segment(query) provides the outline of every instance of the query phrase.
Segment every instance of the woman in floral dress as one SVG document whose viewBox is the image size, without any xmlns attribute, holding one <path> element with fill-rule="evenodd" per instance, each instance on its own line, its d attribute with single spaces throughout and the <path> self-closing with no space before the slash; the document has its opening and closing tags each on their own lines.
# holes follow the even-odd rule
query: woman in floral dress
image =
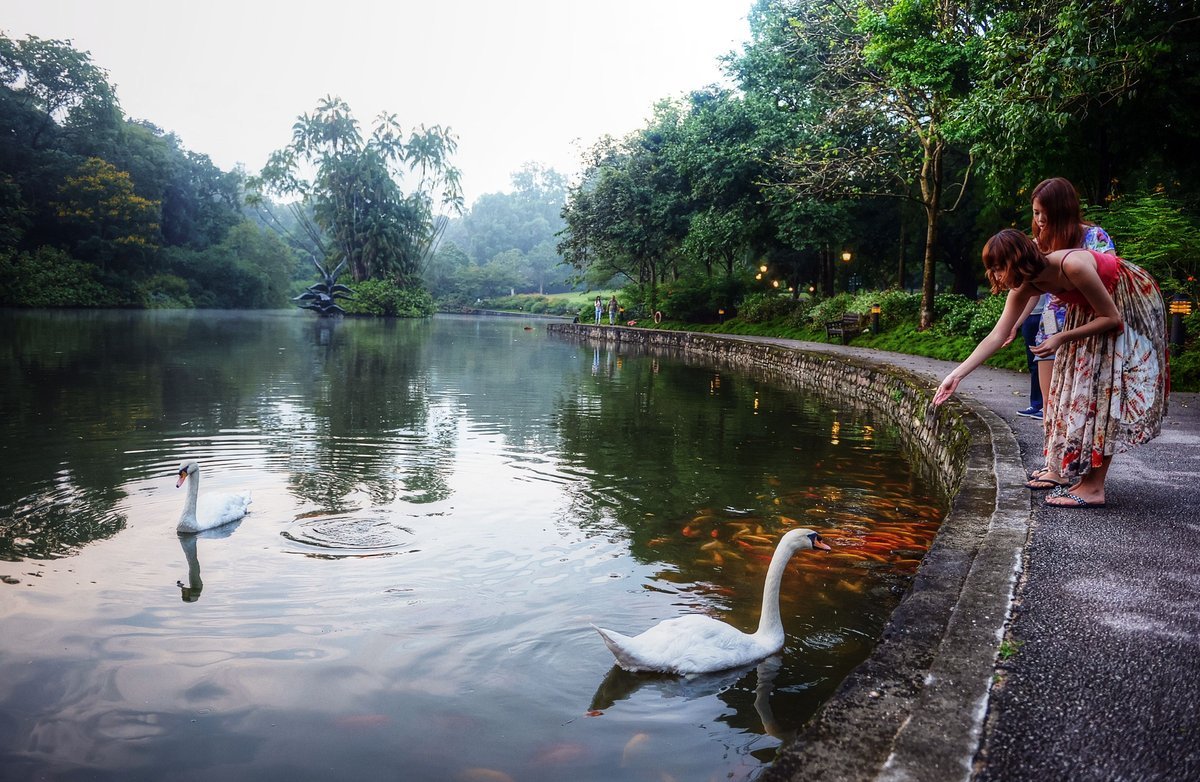
<svg viewBox="0 0 1200 782">
<path fill-rule="evenodd" d="M 993 236 L 984 247 L 983 260 L 994 292 L 1010 291 L 999 321 L 968 358 L 944 379 L 935 394 L 934 405 L 944 403 L 968 374 L 1002 346 L 1031 298 L 1052 292 L 1068 305 L 1064 328 L 1033 349 L 1036 355 L 1056 353 L 1047 418 L 1047 461 L 1073 480 L 1069 488 L 1045 498 L 1045 505 L 1070 508 L 1102 507 L 1105 503 L 1105 480 L 1113 456 L 1158 436 L 1167 405 L 1166 321 L 1164 301 L 1153 278 L 1139 267 L 1113 255 L 1072 248 L 1044 254 L 1028 236 L 1014 229 L 1006 229 Z"/>
<path fill-rule="evenodd" d="M 1031 198 L 1032 212 L 1032 235 L 1039 248 L 1044 252 L 1070 248 L 1082 248 L 1115 255 L 1115 247 L 1110 237 L 1099 225 L 1083 222 L 1078 193 L 1072 183 L 1064 178 L 1056 177 L 1041 181 L 1033 190 Z M 1043 312 L 1033 345 L 1040 345 L 1051 334 L 1064 329 L 1067 306 L 1057 296 L 1043 293 Z M 1055 355 L 1050 354 L 1034 356 L 1043 403 L 1043 421 L 1047 437 L 1051 429 L 1051 420 L 1045 416 L 1049 405 L 1050 388 Z M 1057 464 L 1048 460 L 1042 469 L 1032 472 L 1026 487 L 1036 491 L 1069 485 L 1070 481 L 1060 474 Z"/>
</svg>

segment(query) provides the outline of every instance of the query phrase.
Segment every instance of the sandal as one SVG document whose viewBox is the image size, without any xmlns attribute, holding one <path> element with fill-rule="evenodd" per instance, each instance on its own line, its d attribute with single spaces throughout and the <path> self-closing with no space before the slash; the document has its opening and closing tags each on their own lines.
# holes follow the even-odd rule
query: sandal
<svg viewBox="0 0 1200 782">
<path fill-rule="evenodd" d="M 1033 491 L 1055 490 L 1071 486 L 1073 482 L 1066 480 L 1058 481 L 1048 478 L 1031 476 L 1030 480 L 1024 486 Z"/>
</svg>

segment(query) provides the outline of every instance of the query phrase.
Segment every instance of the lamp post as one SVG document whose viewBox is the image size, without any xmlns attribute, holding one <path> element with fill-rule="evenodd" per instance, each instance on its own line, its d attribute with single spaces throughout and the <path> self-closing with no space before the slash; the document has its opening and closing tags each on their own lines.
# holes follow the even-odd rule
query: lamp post
<svg viewBox="0 0 1200 782">
<path fill-rule="evenodd" d="M 879 320 L 881 312 L 881 306 L 877 303 L 872 303 L 870 311 L 870 326 L 872 334 L 878 334 L 879 330 Z"/>
<path fill-rule="evenodd" d="M 1171 300 L 1169 306 L 1171 317 L 1170 342 L 1177 349 L 1182 348 L 1186 337 L 1183 318 L 1191 314 L 1191 301 L 1185 294 L 1176 294 Z"/>
<path fill-rule="evenodd" d="M 852 259 L 852 253 L 848 250 L 844 250 L 841 254 L 841 258 L 844 263 L 849 264 Z"/>
</svg>

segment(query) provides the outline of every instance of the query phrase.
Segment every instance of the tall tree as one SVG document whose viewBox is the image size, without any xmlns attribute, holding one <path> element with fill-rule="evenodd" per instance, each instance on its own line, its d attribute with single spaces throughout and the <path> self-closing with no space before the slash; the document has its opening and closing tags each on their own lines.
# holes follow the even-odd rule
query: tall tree
<svg viewBox="0 0 1200 782">
<path fill-rule="evenodd" d="M 978 54 L 980 24 L 969 3 L 953 0 L 855 0 L 846 4 L 821 0 L 761 0 L 756 7 L 758 37 L 748 47 L 751 61 L 771 60 L 790 73 L 782 86 L 775 86 L 778 101 L 792 109 L 806 142 L 783 160 L 789 169 L 786 185 L 800 195 L 833 199 L 891 196 L 917 200 L 924 212 L 926 225 L 920 326 L 932 324 L 939 217 L 957 204 L 946 197 L 949 178 L 961 196 L 970 173 L 970 159 L 950 177 L 946 169 L 948 147 L 961 140 L 960 124 Z"/>
<path fill-rule="evenodd" d="M 1122 190 L 1190 182 L 1194 193 L 1200 165 L 1192 151 L 1200 140 L 1200 127 L 1192 117 L 1200 92 L 1200 2 L 1145 0 L 1099 3 L 1088 0 L 1047 0 L 1034 5 L 1008 0 L 997 3 L 984 40 L 981 77 L 975 87 L 970 115 L 991 197 L 1007 201 L 1016 193 L 1025 193 L 1039 180 L 1054 175 L 1068 176 L 1090 203 L 1101 204 Z"/>
<path fill-rule="evenodd" d="M 687 232 L 691 208 L 690 187 L 671 158 L 671 151 L 677 143 L 682 119 L 679 107 L 665 101 L 656 107 L 655 116 L 646 127 L 620 140 L 606 138 L 594 145 L 581 183 L 572 190 L 564 211 L 567 226 L 558 248 L 565 261 L 597 283 L 618 276 L 641 287 L 647 305 L 657 306 L 659 284 L 678 272 L 678 250 Z"/>
<path fill-rule="evenodd" d="M 71 125 L 86 130 L 97 122 L 113 124 L 119 115 L 116 98 L 103 70 L 93 64 L 89 53 L 75 50 L 69 41 L 46 39 L 28 35 L 24 40 L 15 40 L 0 34 L 0 81 L 22 100 L 42 113 L 42 120 L 32 128 L 28 144 L 36 150 L 46 144 L 47 132 L 58 125 Z"/>
<path fill-rule="evenodd" d="M 422 265 L 435 248 L 446 220 L 434 210 L 462 211 L 458 169 L 449 162 L 458 142 L 448 128 L 419 126 L 405 135 L 394 115 L 382 114 L 377 118 L 371 135 L 364 139 L 347 103 L 331 95 L 322 100 L 312 115 L 302 115 L 294 126 L 292 143 L 273 154 L 259 176 L 247 182 L 252 192 L 292 198 L 294 215 L 304 223 L 309 205 L 316 224 L 308 231 L 328 255 L 346 259 L 354 280 L 390 279 L 405 287 L 419 286 Z M 412 186 L 407 193 L 401 188 L 401 182 Z M 312 180 L 305 178 L 306 171 L 313 171 Z"/>
</svg>

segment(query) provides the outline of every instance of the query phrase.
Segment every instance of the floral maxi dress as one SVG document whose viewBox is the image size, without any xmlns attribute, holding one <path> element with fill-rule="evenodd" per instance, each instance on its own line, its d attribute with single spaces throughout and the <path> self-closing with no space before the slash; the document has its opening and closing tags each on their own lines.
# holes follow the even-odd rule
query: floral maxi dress
<svg viewBox="0 0 1200 782">
<path fill-rule="evenodd" d="M 1149 441 L 1160 434 L 1162 420 L 1167 410 L 1168 381 L 1166 315 L 1164 302 L 1155 280 L 1141 268 L 1113 255 L 1091 251 L 1097 262 L 1098 271 L 1123 320 L 1124 328 L 1066 343 L 1057 349 L 1051 384 L 1051 410 L 1047 420 L 1047 464 L 1058 465 L 1062 476 L 1075 477 L 1103 464 L 1103 459 Z M 1080 292 L 1070 291 L 1058 295 L 1067 305 L 1065 329 L 1074 329 L 1096 317 Z"/>
</svg>

